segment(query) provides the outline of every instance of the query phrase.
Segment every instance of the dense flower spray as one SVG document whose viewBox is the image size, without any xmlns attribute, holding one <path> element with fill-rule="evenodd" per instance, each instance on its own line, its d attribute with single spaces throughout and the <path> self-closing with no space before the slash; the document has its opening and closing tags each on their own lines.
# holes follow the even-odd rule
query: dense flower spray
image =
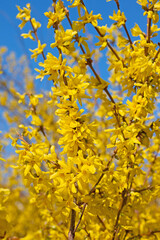
<svg viewBox="0 0 160 240">
<path fill-rule="evenodd" d="M 160 213 L 160 153 L 160 122 L 158 109 L 159 105 L 160 79 L 160 44 L 155 40 L 159 30 L 158 26 L 160 6 L 160 0 L 138 0 L 137 2 L 142 8 L 147 19 L 147 33 L 143 32 L 137 23 L 129 32 L 127 28 L 127 19 L 121 9 L 119 0 L 111 0 L 117 9 L 110 18 L 115 22 L 109 27 L 98 25 L 102 19 L 101 13 L 94 15 L 93 11 L 89 12 L 83 0 L 68 0 L 68 7 L 65 0 L 52 0 L 52 7 L 44 14 L 48 20 L 47 28 L 53 28 L 54 39 L 50 46 L 50 50 L 47 54 L 45 50 L 47 43 L 41 42 L 38 36 L 38 30 L 42 25 L 32 17 L 31 4 L 29 3 L 23 8 L 17 6 L 18 10 L 17 18 L 21 20 L 19 27 L 23 29 L 27 25 L 31 27 L 28 33 L 22 33 L 22 37 L 37 41 L 36 49 L 30 49 L 31 56 L 38 64 L 36 71 L 36 78 L 45 81 L 50 81 L 51 85 L 50 91 L 36 89 L 34 82 L 34 77 L 31 72 L 26 58 L 22 57 L 18 62 L 13 54 L 6 57 L 4 47 L 0 49 L 0 57 L 1 89 L 0 104 L 4 109 L 4 117 L 8 123 L 8 133 L 2 132 L 1 150 L 2 154 L 0 159 L 2 163 L 0 194 L 0 239 L 46 240 L 61 239 L 123 240 L 136 239 L 160 239 L 160 229 L 159 225 Z M 103 52 L 107 55 L 109 79 L 102 79 L 95 66 Z M 90 49 L 89 36 L 86 30 L 89 24 L 95 30 L 96 43 L 94 49 Z M 11 139 L 16 154 L 5 155 L 6 139 Z M 78 18 L 74 22 L 70 17 L 70 7 L 78 11 Z"/>
</svg>

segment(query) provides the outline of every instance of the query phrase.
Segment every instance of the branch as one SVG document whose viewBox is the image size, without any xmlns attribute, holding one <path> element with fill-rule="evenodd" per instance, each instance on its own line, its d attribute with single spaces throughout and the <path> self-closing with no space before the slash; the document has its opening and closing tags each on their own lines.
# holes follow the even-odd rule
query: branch
<svg viewBox="0 0 160 240">
<path fill-rule="evenodd" d="M 120 7 L 119 0 L 114 0 L 116 3 L 118 10 L 120 10 Z"/>
<path fill-rule="evenodd" d="M 151 33 L 151 23 L 152 19 L 147 17 L 147 34 L 146 39 L 147 37 L 147 43 L 150 43 Z M 145 54 L 147 57 L 148 53 L 148 47 L 145 47 Z M 149 2 L 148 10 L 151 10 L 153 11 L 153 6 L 152 9 L 149 9 L 150 5 L 150 4 Z"/>
<path fill-rule="evenodd" d="M 137 189 L 139 190 L 134 189 L 131 191 L 136 192 L 140 193 L 144 191 L 151 190 L 155 187 L 151 186 L 148 186 L 148 187 L 141 189 Z"/>
<path fill-rule="evenodd" d="M 105 231 L 106 227 L 102 219 L 101 219 L 99 215 L 97 215 L 98 220 L 99 220 L 102 225 Z"/>
<path fill-rule="evenodd" d="M 132 49 L 133 50 L 134 50 L 132 41 L 126 26 L 126 22 L 125 24 L 124 22 L 123 27 L 127 35 L 130 45 Z M 119 0 L 114 0 L 116 3 L 118 10 L 120 10 L 120 7 Z"/>
<path fill-rule="evenodd" d="M 130 43 L 130 45 L 132 49 L 133 50 L 134 50 L 132 41 L 130 37 L 129 33 L 127 29 L 126 24 L 123 24 L 124 29 L 127 35 L 128 39 Z"/>
<path fill-rule="evenodd" d="M 112 51 L 115 56 L 116 56 L 117 60 L 121 60 L 117 53 L 116 52 L 113 48 L 108 41 L 109 40 L 106 40 L 108 48 Z M 102 37 L 104 37 L 103 33 L 102 35 L 101 33 L 97 27 L 94 27 L 98 34 Z"/>
<path fill-rule="evenodd" d="M 151 31 L 151 18 L 147 18 L 147 43 L 150 43 Z"/>
<path fill-rule="evenodd" d="M 74 230 L 74 233 L 77 231 L 78 227 L 79 226 L 83 216 L 85 209 L 87 205 L 87 203 L 84 203 L 82 211 L 78 222 Z"/>
<path fill-rule="evenodd" d="M 150 43 L 151 27 L 151 18 L 147 18 L 147 43 Z M 147 57 L 148 53 L 148 47 L 145 47 L 145 54 Z"/>
<path fill-rule="evenodd" d="M 118 232 L 118 224 L 120 216 L 121 213 L 123 208 L 125 205 L 127 201 L 128 196 L 127 193 L 128 192 L 127 189 L 124 189 L 122 193 L 122 200 L 117 214 L 116 221 L 114 227 L 114 231 L 113 235 L 112 240 L 114 240 L 116 235 Z"/>
<path fill-rule="evenodd" d="M 22 135 L 17 132 L 18 138 L 19 139 L 25 143 L 26 145 L 31 146 L 24 138 Z"/>
<path fill-rule="evenodd" d="M 116 236 L 118 233 L 118 231 L 119 219 L 122 211 L 127 202 L 127 200 L 130 195 L 129 193 L 130 193 L 132 186 L 132 180 L 129 188 L 129 185 L 130 171 L 127 176 L 127 188 L 124 188 L 123 192 L 122 193 L 122 198 L 119 209 L 117 215 L 114 227 L 114 231 L 113 233 L 112 240 L 114 240 Z"/>
<path fill-rule="evenodd" d="M 33 32 L 36 38 L 36 39 L 38 43 L 39 39 L 37 33 L 37 29 L 35 29 L 32 23 L 31 19 L 30 17 L 30 21 L 33 31 Z M 43 51 L 42 52 L 42 56 L 45 61 L 46 58 Z"/>
<path fill-rule="evenodd" d="M 76 211 L 72 209 L 71 212 L 71 217 L 70 228 L 68 236 L 68 240 L 74 240 L 75 232 L 75 225 Z"/>
<path fill-rule="evenodd" d="M 99 76 L 95 70 L 92 64 L 92 60 L 90 59 L 91 60 L 87 59 L 87 63 L 90 68 L 99 82 L 100 84 L 101 82 L 101 80 Z M 110 99 L 113 104 L 115 104 L 115 102 L 113 98 L 107 88 L 106 86 L 103 90 L 104 90 Z"/>
<path fill-rule="evenodd" d="M 152 231 L 145 234 L 139 234 L 135 236 L 128 238 L 128 240 L 136 239 L 139 238 L 139 239 L 145 237 L 153 235 L 157 233 L 160 233 L 160 230 L 154 230 L 156 231 Z"/>
</svg>

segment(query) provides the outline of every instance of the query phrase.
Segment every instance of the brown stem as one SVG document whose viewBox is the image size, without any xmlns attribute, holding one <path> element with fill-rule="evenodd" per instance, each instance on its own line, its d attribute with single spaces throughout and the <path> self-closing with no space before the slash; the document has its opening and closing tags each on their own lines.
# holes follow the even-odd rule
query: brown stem
<svg viewBox="0 0 160 240">
<path fill-rule="evenodd" d="M 129 185 L 130 171 L 127 176 L 127 188 L 124 188 L 124 189 L 122 193 L 122 197 L 120 205 L 118 211 L 116 219 L 114 226 L 114 230 L 112 238 L 112 240 L 116 239 L 115 238 L 118 233 L 119 221 L 121 213 L 123 209 L 127 202 L 127 200 L 130 195 L 129 193 L 130 193 L 132 186 L 132 180 L 130 186 Z M 132 177 L 133 179 L 133 176 Z"/>
<path fill-rule="evenodd" d="M 147 43 L 150 43 L 151 29 L 151 18 L 147 18 Z M 149 55 L 148 54 L 148 47 L 145 47 L 145 56 Z"/>
<path fill-rule="evenodd" d="M 48 142 L 50 147 L 49 148 L 50 150 L 51 144 L 50 145 L 49 141 L 45 132 L 43 122 L 42 125 L 39 126 L 38 131 L 40 131 L 46 139 Z M 37 115 L 36 106 L 34 106 L 33 103 L 31 109 L 34 114 Z M 30 98 L 32 95 L 33 97 L 33 95 L 29 93 L 25 94 Z"/>
<path fill-rule="evenodd" d="M 79 226 L 83 216 L 85 209 L 87 205 L 87 203 L 84 203 L 82 211 L 80 217 L 76 226 L 74 230 L 74 233 L 77 231 L 78 227 Z"/>
<path fill-rule="evenodd" d="M 72 209 L 71 212 L 71 217 L 70 228 L 68 236 L 68 240 L 74 240 L 75 234 L 75 225 L 76 211 Z"/>
<path fill-rule="evenodd" d="M 106 40 L 108 48 L 112 51 L 112 53 L 116 56 L 117 60 L 121 60 L 121 58 L 119 56 L 116 51 L 111 45 L 108 41 L 109 40 Z M 97 27 L 94 27 L 98 34 L 102 37 L 104 37 L 103 33 L 102 35 L 101 33 Z"/>
<path fill-rule="evenodd" d="M 126 22 L 124 25 L 123 23 L 123 27 L 127 35 L 130 45 L 132 49 L 133 50 L 134 50 L 132 41 L 130 37 L 129 33 L 126 26 Z M 120 10 L 120 7 L 119 0 L 114 0 L 116 3 L 118 10 Z"/>
<path fill-rule="evenodd" d="M 24 139 L 22 135 L 17 132 L 18 138 L 22 141 L 27 145 L 30 146 L 30 144 Z"/>
<path fill-rule="evenodd" d="M 31 27 L 32 25 L 33 32 L 36 38 L 37 42 L 39 41 L 38 34 L 37 36 L 37 31 L 34 27 L 30 18 Z M 42 56 L 45 61 L 46 58 L 43 51 L 42 52 Z"/>
<path fill-rule="evenodd" d="M 147 33 L 146 37 L 147 39 L 147 43 L 150 43 L 151 33 L 151 23 L 152 19 L 147 17 Z M 145 47 L 144 51 L 145 49 L 145 54 L 147 57 L 148 53 L 148 47 Z M 153 10 L 153 8 L 151 9 L 149 9 L 150 5 L 150 4 L 149 2 L 148 10 L 154 11 Z"/>
<path fill-rule="evenodd" d="M 98 220 L 99 220 L 102 225 L 105 231 L 106 227 L 102 219 L 101 219 L 99 215 L 97 215 Z"/>
<path fill-rule="evenodd" d="M 108 48 L 111 50 L 118 60 L 121 60 L 116 51 L 110 44 L 107 40 L 106 40 Z M 122 61 L 122 63 L 123 63 L 123 62 Z"/>
<path fill-rule="evenodd" d="M 99 76 L 95 70 L 91 62 L 91 60 L 89 61 L 88 59 L 87 63 L 90 68 L 94 74 L 97 79 L 100 84 L 101 82 L 101 80 Z M 113 104 L 115 104 L 115 102 L 107 88 L 106 86 L 104 89 L 104 90 L 110 99 Z"/>
<path fill-rule="evenodd" d="M 139 234 L 132 237 L 128 238 L 128 240 L 131 240 L 134 239 L 132 240 L 137 239 L 141 239 L 141 238 L 150 236 L 155 234 L 156 233 L 160 233 L 160 230 L 154 230 L 156 231 L 152 231 L 145 234 Z"/>
<path fill-rule="evenodd" d="M 129 33 L 127 29 L 126 24 L 123 24 L 124 29 L 127 35 L 130 45 L 132 49 L 133 50 L 134 50 L 132 41 L 130 37 Z"/>
<path fill-rule="evenodd" d="M 93 191 L 94 193 L 97 186 L 100 182 L 102 179 L 104 175 L 104 173 L 102 173 L 99 178 L 98 180 L 92 189 L 90 190 L 89 195 L 93 193 Z"/>
<path fill-rule="evenodd" d="M 140 193 L 144 191 L 151 190 L 155 187 L 151 186 L 148 186 L 148 187 L 141 189 L 137 189 L 139 190 L 134 189 L 131 191 L 136 192 Z"/>
<path fill-rule="evenodd" d="M 117 53 L 116 54 L 116 50 L 112 47 L 108 41 L 109 40 L 105 40 L 107 41 L 107 45 L 109 48 L 111 50 L 118 60 L 121 60 Z M 69 17 L 68 11 L 66 11 L 66 9 L 64 7 L 63 2 L 62 4 L 61 0 L 60 1 L 61 3 L 63 8 L 66 12 L 66 16 L 69 23 L 72 29 L 72 23 Z M 96 31 L 98 32 L 101 37 L 105 36 L 103 35 L 102 35 L 97 27 L 95 27 Z M 83 48 L 81 44 L 80 43 L 80 47 L 83 53 L 85 54 L 85 51 L 81 48 Z M 84 0 L 81 0 L 81 2 L 85 7 L 85 5 L 83 1 Z M 78 34 L 77 35 L 78 37 Z"/>
<path fill-rule="evenodd" d="M 119 0 L 118 2 L 118 0 L 114 0 L 117 6 L 118 10 L 120 10 Z"/>
<path fill-rule="evenodd" d="M 114 231 L 113 235 L 112 240 L 114 240 L 116 235 L 118 232 L 118 224 L 120 216 L 121 213 L 123 208 L 125 205 L 127 201 L 127 196 L 128 198 L 127 193 L 127 189 L 124 189 L 122 193 L 122 200 L 120 204 L 120 206 L 117 214 L 116 221 L 114 227 Z"/>
<path fill-rule="evenodd" d="M 105 172 L 109 170 L 109 167 L 111 163 L 117 152 L 117 149 L 116 149 L 108 162 L 106 167 L 103 171 L 103 172 L 100 176 L 98 180 L 94 186 L 93 186 L 88 195 L 89 195 L 94 192 L 98 184 L 99 184 L 103 177 L 105 173 Z"/>
<path fill-rule="evenodd" d="M 71 211 L 71 216 L 70 227 L 68 235 L 68 240 L 74 240 L 75 234 L 75 224 L 76 216 L 76 212 L 73 208 Z M 66 77 L 64 76 L 65 74 L 63 76 L 64 83 L 67 87 L 68 83 Z M 62 55 L 62 51 L 57 45 L 58 52 L 59 50 L 59 55 L 63 56 Z M 54 12 L 56 11 L 55 4 L 56 4 L 56 0 L 53 0 Z M 57 31 L 58 27 L 58 24 L 54 24 L 56 25 L 52 27 L 55 28 Z M 70 95 L 70 99 L 71 101 L 71 97 Z M 60 2 L 62 5 L 61 1 Z"/>
<path fill-rule="evenodd" d="M 151 31 L 151 18 L 147 18 L 147 43 L 150 43 Z"/>
</svg>

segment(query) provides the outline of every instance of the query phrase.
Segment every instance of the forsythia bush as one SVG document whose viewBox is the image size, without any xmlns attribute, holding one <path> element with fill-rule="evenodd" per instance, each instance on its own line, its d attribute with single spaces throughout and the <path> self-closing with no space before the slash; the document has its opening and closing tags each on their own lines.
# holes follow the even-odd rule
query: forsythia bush
<svg viewBox="0 0 160 240">
<path fill-rule="evenodd" d="M 28 61 L 25 56 L 17 60 L 14 54 L 6 54 L 7 48 L 1 47 L 0 51 L 0 92 L 0 104 L 6 131 L 1 132 L 0 219 L 0 239 L 12 240 L 24 239 L 22 240 L 84 239 L 99 240 L 160 239 L 160 120 L 159 116 L 160 68 L 160 45 L 157 41 L 160 4 L 160 0 L 138 0 L 137 3 L 142 7 L 146 20 L 147 30 L 145 34 L 137 24 L 129 31 L 127 27 L 127 19 L 121 10 L 120 1 L 116 0 L 106 4 L 115 4 L 116 9 L 110 18 L 114 23 L 110 26 L 100 26 L 101 14 L 94 15 L 94 12 L 87 9 L 83 0 L 70 0 L 66 1 L 58 0 L 53 0 L 48 12 L 43 13 L 48 20 L 48 25 L 54 37 L 48 54 L 45 49 L 47 45 L 39 39 L 38 30 L 42 25 L 32 17 L 30 2 L 23 8 L 17 6 L 18 10 L 17 18 L 21 21 L 19 27 L 22 29 L 28 27 L 30 31 L 22 33 L 22 37 L 35 40 L 37 47 L 31 50 L 31 58 L 38 62 L 35 77 L 30 69 Z M 108 79 L 102 79 L 96 67 L 97 62 L 103 53 L 107 56 L 106 72 L 110 74 Z M 50 90 L 36 88 L 35 78 L 50 82 L 52 86 Z M 95 47 L 91 50 L 88 30 L 91 26 L 96 37 L 93 41 Z M 70 9 L 78 13 L 79 17 L 74 21 L 70 16 Z M 12 146 L 8 147 L 10 141 Z"/>
</svg>

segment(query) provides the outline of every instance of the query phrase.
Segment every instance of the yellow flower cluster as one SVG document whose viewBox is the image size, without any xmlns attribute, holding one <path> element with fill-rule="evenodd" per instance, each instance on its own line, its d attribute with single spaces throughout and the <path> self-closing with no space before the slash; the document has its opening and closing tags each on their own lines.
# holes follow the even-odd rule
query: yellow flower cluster
<svg viewBox="0 0 160 240">
<path fill-rule="evenodd" d="M 37 45 L 31 52 L 31 58 L 38 62 L 36 68 L 37 76 L 32 75 L 26 57 L 17 60 L 14 54 L 6 55 L 6 48 L 0 48 L 0 105 L 3 115 L 1 120 L 6 122 L 7 133 L 3 130 L 1 134 L 0 151 L 0 162 L 2 171 L 0 173 L 0 239 L 9 240 L 13 239 L 17 240 L 86 239 L 122 240 L 137 239 L 160 239 L 160 231 L 159 227 L 160 211 L 159 201 L 160 191 L 160 168 L 159 164 L 160 156 L 160 120 L 159 116 L 160 82 L 160 44 L 155 40 L 159 30 L 158 26 L 160 6 L 159 0 L 137 0 L 147 18 L 147 32 L 143 32 L 137 22 L 130 32 L 127 27 L 127 19 L 121 9 L 120 0 L 113 0 L 111 4 L 115 2 L 117 9 L 110 18 L 114 23 L 109 27 L 105 25 L 99 26 L 99 20 L 102 20 L 101 14 L 95 14 L 89 11 L 83 0 L 68 0 L 69 6 L 62 0 L 54 0 L 48 11 L 44 13 L 48 22 L 45 28 L 53 28 L 54 39 L 50 46 L 49 52 L 45 55 L 44 50 L 46 43 L 42 44 L 38 35 L 38 30 L 42 25 L 31 17 L 31 7 L 29 3 L 22 9 L 18 6 L 17 18 L 21 20 L 20 29 L 30 24 L 29 33 L 22 33 L 23 38 L 28 38 L 36 41 Z M 108 79 L 102 79 L 98 70 L 98 58 L 106 56 L 109 75 Z M 90 27 L 94 28 L 97 36 L 93 39 L 94 49 L 90 49 L 92 38 L 86 33 Z M 78 17 L 76 21 L 72 21 L 68 6 L 78 10 Z M 33 78 L 42 79 L 37 88 Z M 13 142 L 8 151 L 8 143 Z M 38 59 L 42 56 L 41 63 Z"/>
</svg>

